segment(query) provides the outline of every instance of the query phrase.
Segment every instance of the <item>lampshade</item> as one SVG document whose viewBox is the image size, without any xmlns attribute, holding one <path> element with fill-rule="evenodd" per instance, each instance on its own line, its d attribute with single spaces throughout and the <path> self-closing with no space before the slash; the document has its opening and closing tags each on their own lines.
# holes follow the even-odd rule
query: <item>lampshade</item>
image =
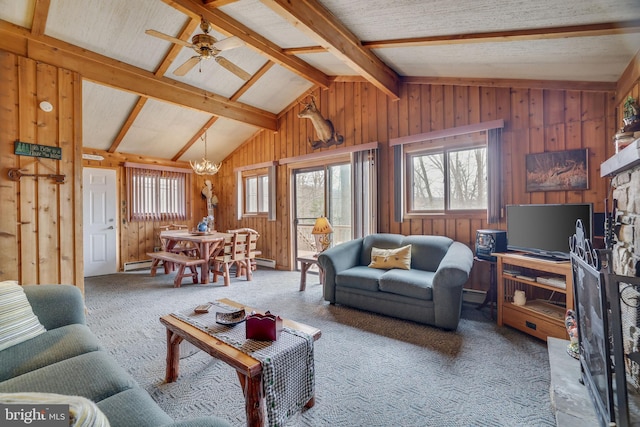
<svg viewBox="0 0 640 427">
<path fill-rule="evenodd" d="M 320 217 L 316 219 L 316 221 L 313 230 L 312 229 L 312 234 L 328 234 L 333 232 L 333 229 L 331 225 L 326 217 Z"/>
</svg>

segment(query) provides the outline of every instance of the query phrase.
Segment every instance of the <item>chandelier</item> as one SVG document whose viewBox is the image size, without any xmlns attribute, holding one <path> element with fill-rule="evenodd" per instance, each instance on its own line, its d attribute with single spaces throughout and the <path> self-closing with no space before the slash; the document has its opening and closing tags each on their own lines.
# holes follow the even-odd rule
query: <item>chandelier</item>
<svg viewBox="0 0 640 427">
<path fill-rule="evenodd" d="M 201 163 L 197 162 L 190 162 L 190 164 L 195 173 L 199 175 L 215 175 L 219 170 L 221 166 L 221 162 L 217 164 L 212 162 L 207 159 L 207 131 L 205 131 L 204 134 L 205 151 L 204 156 Z"/>
</svg>

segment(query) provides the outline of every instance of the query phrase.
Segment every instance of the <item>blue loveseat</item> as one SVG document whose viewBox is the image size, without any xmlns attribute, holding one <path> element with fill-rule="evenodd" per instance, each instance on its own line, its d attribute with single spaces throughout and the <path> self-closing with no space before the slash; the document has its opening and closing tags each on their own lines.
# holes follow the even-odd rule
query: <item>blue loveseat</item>
<svg viewBox="0 0 640 427">
<path fill-rule="evenodd" d="M 340 304 L 438 327 L 449 330 L 455 330 L 459 323 L 462 302 L 463 286 L 468 279 L 473 263 L 473 252 L 465 245 L 443 236 L 437 236 L 385 234 L 374 234 L 340 244 L 321 253 L 318 258 L 318 263 L 324 271 L 324 299 L 333 304 Z M 372 248 L 389 249 L 400 248 L 411 244 L 410 270 L 394 268 L 387 270 L 369 267 Z"/>
<path fill-rule="evenodd" d="M 96 337 L 85 324 L 84 300 L 79 289 L 70 285 L 31 285 L 22 287 L 33 311 L 42 325 L 46 328 L 46 332 L 0 351 L 0 392 L 15 395 L 32 392 L 84 397 L 96 403 L 98 408 L 106 417 L 112 427 L 124 426 L 141 427 L 179 426 L 184 427 L 230 427 L 226 421 L 215 417 L 202 417 L 184 421 L 174 422 L 116 361 L 104 350 Z"/>
</svg>

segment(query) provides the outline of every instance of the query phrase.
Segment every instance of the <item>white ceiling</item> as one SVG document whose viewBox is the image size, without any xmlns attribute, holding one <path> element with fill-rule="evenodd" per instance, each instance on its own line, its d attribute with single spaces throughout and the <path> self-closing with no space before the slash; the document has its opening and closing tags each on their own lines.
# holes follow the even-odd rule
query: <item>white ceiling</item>
<svg viewBox="0 0 640 427">
<path fill-rule="evenodd" d="M 552 80 L 557 81 L 616 82 L 640 48 L 640 0 L 500 0 L 319 0 L 319 4 L 366 46 L 367 42 L 446 36 L 451 40 L 437 44 L 375 48 L 370 51 L 400 77 L 431 77 Z M 116 144 L 115 151 L 169 159 L 198 160 L 204 156 L 203 127 L 207 127 L 208 159 L 219 162 L 261 128 L 222 116 L 210 125 L 212 114 L 150 97 L 132 122 L 128 119 L 140 97 L 132 92 L 86 80 L 83 85 L 83 146 L 106 151 Z M 177 38 L 192 17 L 169 5 L 184 1 L 154 0 L 50 0 L 43 34 L 155 74 L 172 47 L 173 43 L 145 34 L 145 30 L 153 29 Z M 248 44 L 220 54 L 253 76 L 266 65 L 271 67 L 249 85 L 214 61 L 203 61 L 182 77 L 174 76 L 172 71 L 196 53 L 184 46 L 161 77 L 233 100 L 242 108 L 254 107 L 276 115 L 315 85 L 313 79 L 293 70 L 286 64 L 272 63 L 269 55 Z M 306 48 L 317 46 L 330 47 L 330 42 L 298 21 L 294 24 L 273 9 L 274 0 L 239 0 L 220 7 L 219 11 L 248 28 L 276 49 Z M 477 33 L 504 32 L 632 21 L 638 21 L 627 34 L 584 35 L 577 37 L 530 37 L 525 40 L 509 41 L 494 38 L 489 41 L 454 43 L 455 36 Z M 359 75 L 359 69 L 330 51 L 304 52 L 294 56 L 330 77 Z M 32 26 L 36 0 L 0 0 L 0 19 L 28 29 Z M 219 41 L 233 34 L 217 32 L 214 21 L 212 35 Z M 202 32 L 198 26 L 184 40 Z"/>
</svg>

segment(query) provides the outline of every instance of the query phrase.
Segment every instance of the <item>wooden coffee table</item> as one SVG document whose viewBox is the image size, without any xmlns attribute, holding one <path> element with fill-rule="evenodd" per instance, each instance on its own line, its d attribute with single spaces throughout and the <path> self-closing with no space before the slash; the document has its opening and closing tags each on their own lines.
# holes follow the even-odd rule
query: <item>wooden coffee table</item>
<svg viewBox="0 0 640 427">
<path fill-rule="evenodd" d="M 236 369 L 245 399 L 247 426 L 254 427 L 263 426 L 265 421 L 265 401 L 263 391 L 261 362 L 226 343 L 171 315 L 167 315 L 160 318 L 160 322 L 167 328 L 167 349 L 166 382 L 174 382 L 178 379 L 180 354 L 179 344 L 185 340 L 212 356 L 226 363 Z M 289 328 L 305 332 L 317 340 L 321 337 L 321 331 L 313 327 L 287 319 L 283 319 L 283 325 Z M 265 312 L 238 303 L 228 299 L 221 299 L 217 302 L 234 307 L 243 308 L 248 312 L 255 311 L 261 313 Z M 310 409 L 314 404 L 313 396 L 305 406 Z"/>
</svg>

